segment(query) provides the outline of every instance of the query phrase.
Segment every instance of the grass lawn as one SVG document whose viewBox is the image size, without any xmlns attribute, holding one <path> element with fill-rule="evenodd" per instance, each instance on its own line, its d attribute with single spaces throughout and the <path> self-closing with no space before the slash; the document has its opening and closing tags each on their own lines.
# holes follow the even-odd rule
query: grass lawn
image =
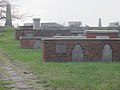
<svg viewBox="0 0 120 90">
<path fill-rule="evenodd" d="M 6 52 L 10 55 L 10 57 L 21 62 L 23 62 L 30 67 L 33 72 L 33 73 L 37 75 L 39 79 L 45 81 L 49 83 L 51 87 L 56 87 L 57 89 L 58 90 L 120 90 L 120 62 L 69 62 L 65 63 L 61 62 L 42 62 L 41 59 L 41 50 L 23 49 L 20 48 L 20 46 L 19 41 L 15 40 L 14 37 L 14 30 L 10 29 L 7 29 L 6 32 L 1 32 L 0 35 L 0 49 L 4 50 Z"/>
</svg>

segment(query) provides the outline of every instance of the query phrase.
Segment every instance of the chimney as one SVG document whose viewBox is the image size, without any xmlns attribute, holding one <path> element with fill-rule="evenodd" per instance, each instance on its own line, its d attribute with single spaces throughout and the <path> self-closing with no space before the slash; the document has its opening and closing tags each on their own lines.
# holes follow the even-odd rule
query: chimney
<svg viewBox="0 0 120 90">
<path fill-rule="evenodd" d="M 101 28 L 102 27 L 101 18 L 99 18 L 98 27 Z"/>
<path fill-rule="evenodd" d="M 42 19 L 38 18 L 33 18 L 33 29 L 38 30 L 40 30 L 40 20 Z"/>
<path fill-rule="evenodd" d="M 5 26 L 12 26 L 12 22 L 11 15 L 11 8 L 10 4 L 7 4 L 6 11 L 6 19 Z"/>
</svg>

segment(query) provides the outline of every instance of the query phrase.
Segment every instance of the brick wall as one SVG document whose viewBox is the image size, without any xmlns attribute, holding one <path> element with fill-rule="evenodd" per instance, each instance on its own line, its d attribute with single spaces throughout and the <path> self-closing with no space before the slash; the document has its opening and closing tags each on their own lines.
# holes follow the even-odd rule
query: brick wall
<svg viewBox="0 0 120 90">
<path fill-rule="evenodd" d="M 83 56 L 83 61 L 102 61 L 102 50 L 106 44 L 110 45 L 112 50 L 112 61 L 120 61 L 120 39 L 67 39 L 63 38 L 65 39 L 51 38 L 52 39 L 48 38 L 44 39 L 46 38 L 42 39 L 42 47 L 43 55 L 42 53 L 43 59 L 43 61 L 66 61 L 64 62 L 72 61 L 72 51 L 75 45 L 81 45 L 83 51 L 84 57 Z M 56 45 L 65 45 L 66 47 L 66 52 L 64 53 L 56 53 Z"/>
<path fill-rule="evenodd" d="M 15 37 L 18 41 L 20 37 L 23 36 L 25 37 L 27 33 L 32 33 L 34 37 L 52 37 L 58 35 L 56 34 L 61 34 L 63 36 L 70 36 L 71 35 L 70 31 L 71 33 L 71 30 L 37 30 L 27 29 L 29 30 L 26 29 L 24 30 L 15 30 Z"/>
<path fill-rule="evenodd" d="M 83 34 L 84 32 L 84 30 L 82 29 L 78 30 L 80 29 L 76 30 L 73 29 L 72 31 L 71 29 L 67 30 L 35 30 L 28 28 L 22 28 L 24 27 L 21 28 L 17 30 L 15 30 L 15 39 L 20 40 L 18 39 L 22 36 L 26 37 L 24 36 L 27 36 L 27 33 L 32 33 L 34 37 L 52 37 L 57 35 L 66 36 L 76 35 L 76 36 L 80 34 Z M 105 33 L 99 34 L 101 33 L 96 34 L 98 33 L 95 34 L 91 33 L 93 34 L 89 33 L 86 35 L 88 38 L 96 38 L 97 34 L 99 36 L 110 36 L 110 38 L 114 38 L 118 37 L 118 33 Z M 97 32 L 97 27 L 96 30 Z"/>
</svg>

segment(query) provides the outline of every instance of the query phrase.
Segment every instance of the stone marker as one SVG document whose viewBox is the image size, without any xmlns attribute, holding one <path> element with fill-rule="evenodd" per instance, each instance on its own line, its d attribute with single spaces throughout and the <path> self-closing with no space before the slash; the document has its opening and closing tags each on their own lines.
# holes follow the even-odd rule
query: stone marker
<svg viewBox="0 0 120 90">
<path fill-rule="evenodd" d="M 35 40 L 34 45 L 34 49 L 40 49 L 41 47 L 41 40 Z"/>
<path fill-rule="evenodd" d="M 76 46 L 75 45 L 72 51 L 72 61 L 83 61 L 83 57 L 84 57 L 82 48 L 81 47 L 78 43 Z"/>
<path fill-rule="evenodd" d="M 99 28 L 103 27 L 102 26 L 101 18 L 99 18 L 98 25 Z"/>
<path fill-rule="evenodd" d="M 102 52 L 102 61 L 112 61 L 112 50 L 110 46 L 111 45 L 106 44 L 103 49 Z"/>
<path fill-rule="evenodd" d="M 0 26 L 0 32 L 4 31 L 4 27 L 2 26 Z"/>
<path fill-rule="evenodd" d="M 33 33 L 27 33 L 26 36 L 28 38 L 32 38 L 33 37 Z"/>
<path fill-rule="evenodd" d="M 56 53 L 66 53 L 66 45 L 56 45 Z"/>
</svg>

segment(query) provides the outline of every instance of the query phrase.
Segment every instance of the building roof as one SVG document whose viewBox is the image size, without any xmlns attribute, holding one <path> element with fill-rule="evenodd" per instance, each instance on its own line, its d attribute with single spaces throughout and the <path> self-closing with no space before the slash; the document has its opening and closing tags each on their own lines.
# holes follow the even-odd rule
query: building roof
<svg viewBox="0 0 120 90">
<path fill-rule="evenodd" d="M 26 37 L 22 36 L 22 37 L 19 38 L 22 39 L 40 39 L 40 40 L 44 37 Z"/>
</svg>

